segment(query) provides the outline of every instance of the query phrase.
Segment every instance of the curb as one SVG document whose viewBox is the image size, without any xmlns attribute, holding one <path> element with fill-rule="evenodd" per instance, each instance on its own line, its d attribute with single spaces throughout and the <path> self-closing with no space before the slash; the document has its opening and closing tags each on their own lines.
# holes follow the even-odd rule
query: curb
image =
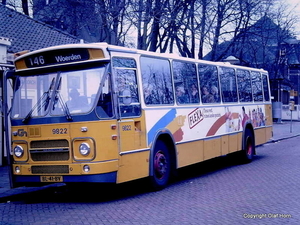
<svg viewBox="0 0 300 225">
<path fill-rule="evenodd" d="M 285 137 L 274 139 L 271 138 L 270 141 L 266 142 L 267 143 L 275 143 L 279 141 L 288 139 L 300 136 L 300 134 L 295 134 L 297 135 L 293 135 L 291 136 Z"/>
</svg>

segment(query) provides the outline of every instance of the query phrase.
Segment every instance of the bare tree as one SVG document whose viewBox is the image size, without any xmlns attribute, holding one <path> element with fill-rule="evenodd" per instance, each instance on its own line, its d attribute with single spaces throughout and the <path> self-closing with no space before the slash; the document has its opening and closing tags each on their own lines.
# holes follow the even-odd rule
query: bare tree
<svg viewBox="0 0 300 225">
<path fill-rule="evenodd" d="M 124 26 L 126 20 L 124 19 L 128 2 L 128 0 L 95 0 L 91 1 L 71 0 L 58 0 L 49 2 L 38 0 L 34 0 L 33 10 L 33 14 L 36 19 L 41 20 L 58 28 L 66 31 L 71 34 L 83 39 L 89 42 L 102 41 L 117 45 L 123 45 L 128 27 Z"/>
<path fill-rule="evenodd" d="M 199 25 L 200 30 L 199 45 L 198 58 L 201 59 L 203 58 L 204 47 L 204 43 L 206 35 L 207 14 L 208 4 L 208 0 L 200 0 L 201 2 L 202 7 L 201 8 L 201 16 L 202 14 L 200 21 L 200 27 Z"/>
<path fill-rule="evenodd" d="M 292 30 L 293 20 L 287 21 L 281 11 L 271 11 L 274 0 L 150 0 L 94 0 L 90 1 L 74 0 L 54 0 L 50 1 L 40 0 L 33 0 L 33 16 L 37 19 L 66 31 L 89 42 L 102 41 L 117 45 L 128 45 L 128 40 L 132 40 L 133 45 L 140 49 L 163 52 L 179 52 L 182 56 L 194 58 L 198 56 L 201 60 L 204 56 L 205 52 L 210 51 L 209 59 L 218 61 L 223 59 L 229 52 L 234 53 L 236 57 L 243 58 L 251 50 L 258 61 L 262 56 L 266 62 L 268 57 L 263 55 L 267 48 L 269 35 L 262 40 L 262 46 L 257 51 L 258 46 L 249 42 L 249 38 L 254 31 L 250 28 L 265 15 L 269 17 L 286 30 Z M 28 0 L 19 0 L 20 6 L 15 5 L 16 0 L 11 0 L 10 6 L 23 8 L 23 13 L 28 14 Z M 256 33 L 259 38 L 264 35 Z"/>
</svg>

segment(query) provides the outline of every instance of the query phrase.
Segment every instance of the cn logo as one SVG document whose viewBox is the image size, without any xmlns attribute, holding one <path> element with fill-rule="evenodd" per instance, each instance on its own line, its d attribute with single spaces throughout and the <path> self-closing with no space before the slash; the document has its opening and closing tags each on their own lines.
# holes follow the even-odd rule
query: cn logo
<svg viewBox="0 0 300 225">
<path fill-rule="evenodd" d="M 22 136 L 26 136 L 27 138 L 27 133 L 28 132 L 24 131 L 24 129 L 18 129 L 17 134 L 17 136 L 24 137 Z"/>
</svg>

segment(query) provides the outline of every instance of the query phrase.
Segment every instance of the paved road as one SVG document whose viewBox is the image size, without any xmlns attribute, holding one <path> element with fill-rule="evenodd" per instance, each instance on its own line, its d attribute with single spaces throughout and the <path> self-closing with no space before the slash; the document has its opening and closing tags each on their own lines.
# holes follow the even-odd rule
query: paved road
<svg viewBox="0 0 300 225">
<path fill-rule="evenodd" d="M 42 191 L 32 193 L 10 202 L 0 203 L 0 225 L 81 224 L 147 224 L 151 225 L 186 224 L 230 225 L 239 224 L 300 224 L 300 196 L 299 192 L 300 180 L 300 153 L 298 145 L 300 137 L 296 137 L 289 139 L 270 143 L 256 149 L 258 154 L 252 163 L 243 165 L 236 164 L 235 157 L 224 157 L 216 159 L 180 170 L 179 179 L 161 192 L 149 192 L 142 181 L 96 189 L 82 188 L 76 193 L 60 188 L 46 189 Z"/>
</svg>

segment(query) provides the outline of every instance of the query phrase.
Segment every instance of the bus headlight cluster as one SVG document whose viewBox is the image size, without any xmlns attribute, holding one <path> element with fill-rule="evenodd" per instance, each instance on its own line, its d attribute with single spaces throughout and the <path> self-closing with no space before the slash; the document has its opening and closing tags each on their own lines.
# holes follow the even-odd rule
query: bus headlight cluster
<svg viewBox="0 0 300 225">
<path fill-rule="evenodd" d="M 24 149 L 19 145 L 15 146 L 15 147 L 13 151 L 14 151 L 14 155 L 19 158 L 23 156 L 24 152 Z"/>
<path fill-rule="evenodd" d="M 90 155 L 89 154 L 91 149 L 89 144 L 84 142 L 85 143 L 80 144 L 79 149 L 80 154 L 84 156 Z"/>
</svg>

